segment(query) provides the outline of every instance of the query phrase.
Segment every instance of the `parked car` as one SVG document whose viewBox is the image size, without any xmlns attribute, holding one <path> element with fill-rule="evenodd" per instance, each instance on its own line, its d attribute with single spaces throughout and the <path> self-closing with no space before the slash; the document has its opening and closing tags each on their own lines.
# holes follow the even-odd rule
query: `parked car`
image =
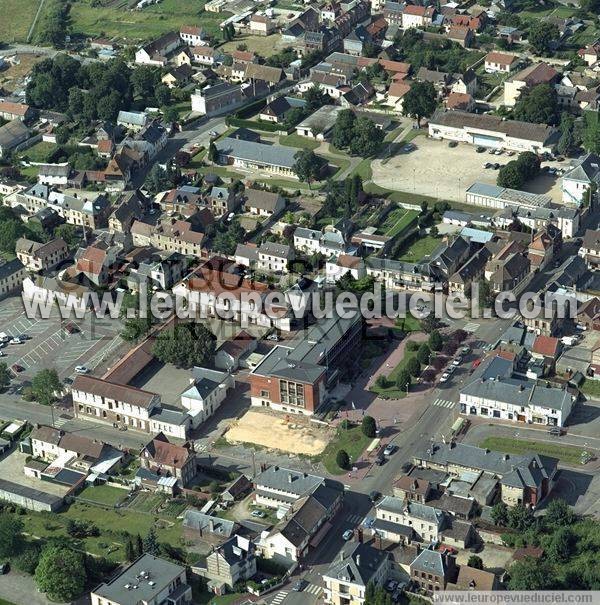
<svg viewBox="0 0 600 605">
<path fill-rule="evenodd" d="M 452 361 L 452 365 L 456 367 L 458 367 L 462 362 L 462 358 L 459 356 Z"/>
<path fill-rule="evenodd" d="M 398 582 L 394 580 L 389 580 L 385 586 L 385 590 L 389 592 L 394 592 L 398 584 Z"/>
<path fill-rule="evenodd" d="M 467 346 L 463 346 L 460 351 L 464 355 L 468 355 L 470 354 L 472 350 L 471 347 Z"/>
<path fill-rule="evenodd" d="M 19 336 L 14 336 L 16 337 L 12 337 L 10 341 L 10 344 L 23 344 L 23 342 Z"/>
<path fill-rule="evenodd" d="M 450 377 L 450 374 L 446 372 L 444 372 L 440 378 L 440 383 L 444 383 L 447 382 Z"/>
<path fill-rule="evenodd" d="M 380 454 L 377 458 L 376 457 L 375 463 L 377 466 L 381 466 L 385 464 L 386 460 L 384 456 Z"/>
<path fill-rule="evenodd" d="M 452 365 L 451 365 L 446 368 L 445 373 L 449 374 L 450 375 L 454 373 L 456 369 L 456 367 Z"/>
<path fill-rule="evenodd" d="M 478 153 L 482 153 L 485 152 L 485 148 L 480 146 L 476 148 L 476 152 Z"/>
<path fill-rule="evenodd" d="M 65 331 L 70 334 L 78 333 L 81 331 L 78 325 L 72 322 L 70 322 L 65 325 Z"/>
<path fill-rule="evenodd" d="M 301 592 L 304 588 L 307 582 L 303 579 L 299 579 L 293 586 L 292 590 L 296 592 Z"/>
<path fill-rule="evenodd" d="M 1 563 L 0 564 L 0 575 L 4 575 L 10 572 L 10 563 L 8 562 L 3 562 Z"/>
<path fill-rule="evenodd" d="M 450 554 L 456 554 L 459 552 L 453 547 L 445 544 L 441 544 L 438 549 L 439 552 L 443 554 L 445 553 Z"/>
<path fill-rule="evenodd" d="M 458 142 L 456 141 L 450 141 L 448 145 L 449 148 L 456 148 L 458 146 Z"/>
<path fill-rule="evenodd" d="M 83 365 L 79 365 L 75 367 L 75 372 L 78 374 L 85 374 L 89 373 L 90 369 Z"/>
<path fill-rule="evenodd" d="M 271 334 L 267 336 L 267 340 L 278 341 L 279 339 L 278 335 L 276 334 Z"/>
<path fill-rule="evenodd" d="M 262 518 L 261 519 L 266 517 L 266 513 L 264 511 L 258 510 L 254 510 L 251 512 L 251 516 L 258 518 Z"/>
<path fill-rule="evenodd" d="M 16 363 L 11 366 L 11 370 L 15 373 L 20 373 L 24 371 L 24 367 Z"/>
<path fill-rule="evenodd" d="M 385 448 L 383 452 L 384 457 L 385 456 L 390 456 L 394 454 L 397 450 L 398 449 L 396 445 L 394 444 L 389 443 Z"/>
<path fill-rule="evenodd" d="M 351 540 L 354 535 L 354 531 L 350 529 L 347 530 L 342 533 L 342 537 L 344 541 L 348 541 Z"/>
<path fill-rule="evenodd" d="M 549 428 L 547 432 L 551 435 L 554 436 L 560 436 L 564 434 L 564 432 L 562 428 L 557 426 L 553 426 Z"/>
</svg>

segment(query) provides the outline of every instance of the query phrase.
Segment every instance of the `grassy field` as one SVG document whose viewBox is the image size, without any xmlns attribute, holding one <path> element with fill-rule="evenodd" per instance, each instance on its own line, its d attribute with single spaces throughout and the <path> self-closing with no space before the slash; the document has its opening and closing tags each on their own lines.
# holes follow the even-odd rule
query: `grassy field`
<svg viewBox="0 0 600 605">
<path fill-rule="evenodd" d="M 420 321 L 416 318 L 409 314 L 404 318 L 398 318 L 397 322 L 397 326 L 405 332 L 416 332 L 421 331 L 421 326 Z"/>
<path fill-rule="evenodd" d="M 90 0 L 80 0 L 72 4 L 71 15 L 73 33 L 83 35 L 104 36 L 143 40 L 153 38 L 170 31 L 177 30 L 183 25 L 201 25 L 209 34 L 219 36 L 219 25 L 230 13 L 212 13 L 203 11 L 205 0 L 162 0 L 161 3 L 149 6 L 141 10 L 130 10 L 118 6 L 92 7 Z"/>
<path fill-rule="evenodd" d="M 408 262 L 416 262 L 421 260 L 425 256 L 431 253 L 441 242 L 441 238 L 428 235 L 418 239 L 410 245 L 408 249 L 403 252 L 396 260 Z"/>
<path fill-rule="evenodd" d="M 499 437 L 488 437 L 479 444 L 480 447 L 492 450 L 515 454 L 537 453 L 538 454 L 556 458 L 565 463 L 576 466 L 581 464 L 581 456 L 584 450 L 578 447 L 554 443 L 531 440 Z"/>
<path fill-rule="evenodd" d="M 0 19 L 0 40 L 6 42 L 21 41 L 25 41 L 30 27 L 40 4 L 40 0 L 3 0 L 0 4 L 2 8 L 2 19 Z"/>
<path fill-rule="evenodd" d="M 52 154 L 57 148 L 56 144 L 40 141 L 40 142 L 18 153 L 18 158 L 28 158 L 30 162 L 42 163 L 47 162 Z"/>
<path fill-rule="evenodd" d="M 231 41 L 224 43 L 219 49 L 226 53 L 230 53 L 235 50 L 241 44 L 245 44 L 248 51 L 252 51 L 257 54 L 263 57 L 268 57 L 279 52 L 281 45 L 281 34 L 273 34 L 269 36 L 262 36 L 241 34 Z"/>
<path fill-rule="evenodd" d="M 350 457 L 351 461 L 356 461 L 372 440 L 363 434 L 360 426 L 357 426 L 344 431 L 341 427 L 337 429 L 336 438 L 330 442 L 321 455 L 321 459 L 328 472 L 335 475 L 340 475 L 348 472 L 338 467 L 336 461 L 337 452 L 344 449 Z"/>
<path fill-rule="evenodd" d="M 403 208 L 399 208 L 390 213 L 383 224 L 382 229 L 387 236 L 392 237 L 396 236 L 404 230 L 410 225 L 415 222 L 419 214 L 417 211 L 411 210 L 407 210 Z"/>
<path fill-rule="evenodd" d="M 14 605 L 14 604 L 10 602 L 0 598 L 0 605 Z"/>
<path fill-rule="evenodd" d="M 86 487 L 78 496 L 78 498 L 108 506 L 113 506 L 127 497 L 129 491 L 122 489 L 105 485 L 104 485 Z"/>
<path fill-rule="evenodd" d="M 594 399 L 600 399 L 600 381 L 596 380 L 587 379 L 581 384 L 580 390 L 587 396 Z"/>
<path fill-rule="evenodd" d="M 372 177 L 372 173 L 371 164 L 372 160 L 369 158 L 363 158 L 354 170 L 354 174 L 358 174 L 364 181 L 370 180 Z"/>
<path fill-rule="evenodd" d="M 279 144 L 286 146 L 294 147 L 313 150 L 318 148 L 320 145 L 319 141 L 314 140 L 306 137 L 301 136 L 295 133 L 293 133 L 288 135 L 279 137 Z"/>
</svg>

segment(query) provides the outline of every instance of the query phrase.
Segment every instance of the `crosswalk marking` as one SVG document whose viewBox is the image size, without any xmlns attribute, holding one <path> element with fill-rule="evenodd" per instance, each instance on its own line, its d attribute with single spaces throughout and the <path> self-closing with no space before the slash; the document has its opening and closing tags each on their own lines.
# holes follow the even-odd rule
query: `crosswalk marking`
<svg viewBox="0 0 600 605">
<path fill-rule="evenodd" d="M 317 596 L 323 591 L 322 587 L 314 584 L 310 584 L 309 586 L 304 589 L 304 592 Z"/>
<path fill-rule="evenodd" d="M 70 418 L 65 418 L 58 416 L 60 417 L 55 417 L 54 424 L 55 428 L 59 428 L 68 422 L 69 422 Z"/>
<path fill-rule="evenodd" d="M 438 407 L 451 408 L 455 406 L 455 402 L 450 401 L 448 400 L 440 399 L 436 399 L 433 403 L 434 406 Z"/>
<path fill-rule="evenodd" d="M 288 593 L 287 591 L 280 591 L 271 602 L 271 605 L 278 605 L 284 600 Z"/>
<path fill-rule="evenodd" d="M 465 325 L 464 327 L 464 331 L 473 333 L 479 329 L 480 325 L 479 323 L 470 322 Z"/>
<path fill-rule="evenodd" d="M 348 517 L 348 521 L 351 523 L 356 524 L 362 521 L 363 519 L 363 517 L 359 515 L 352 515 Z"/>
</svg>

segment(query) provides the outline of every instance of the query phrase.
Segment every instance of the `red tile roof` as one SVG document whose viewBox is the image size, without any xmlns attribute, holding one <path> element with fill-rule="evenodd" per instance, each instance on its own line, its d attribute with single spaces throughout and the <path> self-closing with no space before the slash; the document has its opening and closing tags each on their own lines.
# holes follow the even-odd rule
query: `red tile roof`
<svg viewBox="0 0 600 605">
<path fill-rule="evenodd" d="M 532 351 L 541 355 L 548 357 L 556 358 L 559 348 L 560 342 L 557 338 L 545 336 L 539 335 L 541 336 L 537 336 L 533 344 Z"/>
</svg>

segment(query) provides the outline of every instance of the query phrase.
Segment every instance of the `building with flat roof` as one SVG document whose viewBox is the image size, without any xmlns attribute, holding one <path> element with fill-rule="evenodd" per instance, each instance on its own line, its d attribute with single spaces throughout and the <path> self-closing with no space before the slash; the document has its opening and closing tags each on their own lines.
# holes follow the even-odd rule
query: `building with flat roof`
<svg viewBox="0 0 600 605">
<path fill-rule="evenodd" d="M 474 145 L 488 148 L 512 150 L 517 152 L 530 151 L 537 153 L 551 152 L 558 141 L 558 132 L 555 128 L 542 124 L 537 124 L 505 119 L 487 114 L 476 114 L 457 110 L 449 111 L 437 110 L 429 121 L 429 136 L 435 139 L 439 139 L 470 143 Z"/>
<path fill-rule="evenodd" d="M 268 407 L 280 411 L 312 415 L 323 402 L 330 387 L 336 383 L 342 366 L 362 338 L 362 317 L 357 313 L 347 320 L 339 317 L 325 318 L 284 345 L 278 345 L 272 349 L 249 375 L 251 404 L 255 406 Z"/>
<path fill-rule="evenodd" d="M 143 554 L 129 566 L 121 570 L 109 581 L 101 584 L 90 593 L 91 605 L 153 605 L 165 603 L 169 605 L 183 605 L 192 602 L 192 595 L 191 586 L 187 585 L 186 569 L 182 566 L 149 554 Z"/>
</svg>

